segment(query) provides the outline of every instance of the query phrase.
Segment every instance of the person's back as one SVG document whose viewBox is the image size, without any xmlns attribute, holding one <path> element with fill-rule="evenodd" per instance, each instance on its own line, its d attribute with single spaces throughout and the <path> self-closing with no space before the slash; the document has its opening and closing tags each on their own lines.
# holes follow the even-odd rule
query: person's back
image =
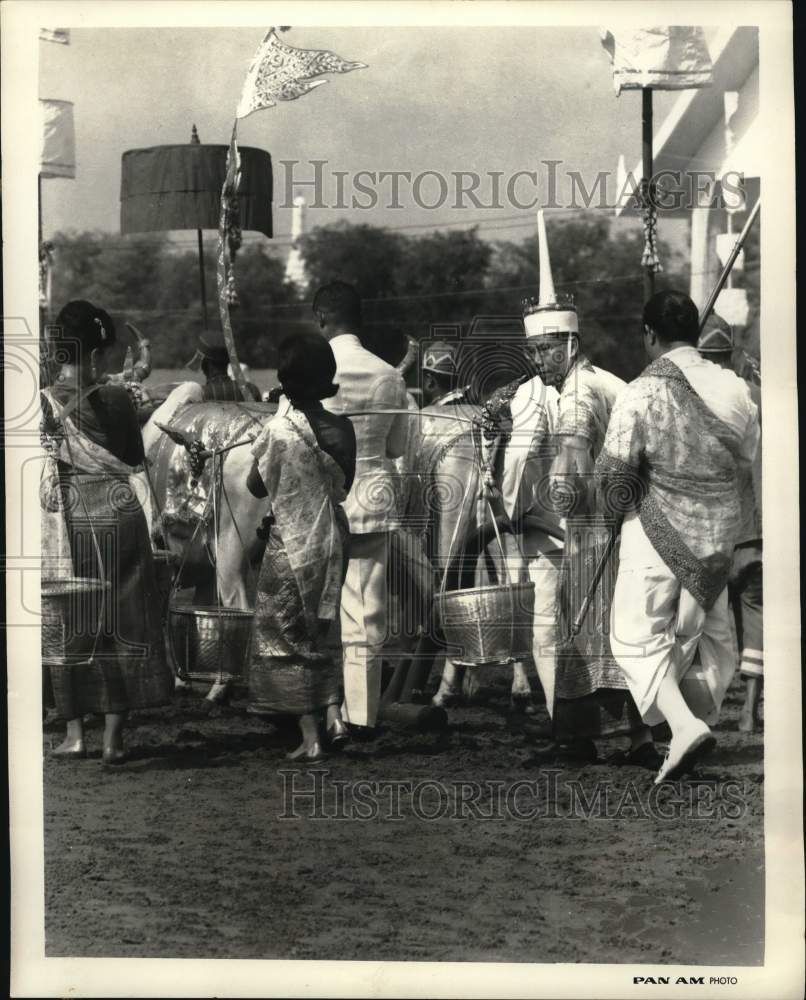
<svg viewBox="0 0 806 1000">
<path fill-rule="evenodd" d="M 388 520 L 395 512 L 395 505 L 389 502 L 388 492 L 395 472 L 394 459 L 404 454 L 406 442 L 406 415 L 377 413 L 350 417 L 355 429 L 357 448 L 355 482 L 344 506 L 350 520 L 351 530 L 357 533 L 387 530 Z M 408 405 L 404 380 L 394 368 L 364 348 L 356 335 L 340 334 L 330 341 L 337 363 L 336 380 L 339 386 L 338 394 L 325 402 L 325 407 L 333 413 L 350 413 L 363 410 L 406 409 Z"/>
<path fill-rule="evenodd" d="M 609 438 L 613 443 L 621 437 L 620 456 L 628 455 L 631 466 L 640 469 L 641 485 L 636 477 L 632 485 L 639 516 L 659 553 L 671 568 L 683 574 L 693 594 L 703 596 L 711 590 L 707 572 L 686 567 L 688 550 L 699 560 L 706 560 L 716 570 L 728 564 L 740 527 L 739 470 L 751 460 L 756 440 L 749 431 L 755 413 L 746 386 L 736 375 L 701 359 L 694 346 L 677 348 L 656 361 L 625 389 L 612 416 Z M 622 555 L 628 557 L 626 543 Z M 671 530 L 663 531 L 664 521 Z"/>
<path fill-rule="evenodd" d="M 612 649 L 647 726 L 666 720 L 672 731 L 670 749 L 655 782 L 681 777 L 716 741 L 708 725 L 716 720 L 735 669 L 728 614 L 727 587 L 740 522 L 739 471 L 753 460 L 758 439 L 757 410 L 744 383 L 732 372 L 703 359 L 696 348 L 701 324 L 695 303 L 683 293 L 668 290 L 656 294 L 644 307 L 644 345 L 652 363 L 620 395 L 612 413 L 604 447 L 597 463 L 597 479 L 606 510 L 624 516 L 611 629 Z"/>
<path fill-rule="evenodd" d="M 340 281 L 318 289 L 312 305 L 324 337 L 329 341 L 336 360 L 335 382 L 340 386 L 336 395 L 326 401 L 327 408 L 335 413 L 348 414 L 358 411 L 403 410 L 401 414 L 377 412 L 351 418 L 356 434 L 356 476 L 351 490 L 343 506 L 351 527 L 350 557 L 341 595 L 341 633 L 343 649 L 344 715 L 351 724 L 374 728 L 377 715 L 381 683 L 381 652 L 387 629 L 387 581 L 388 533 L 397 514 L 398 495 L 395 486 L 394 459 L 404 455 L 407 439 L 407 398 L 404 380 L 398 371 L 363 347 L 358 336 L 361 328 L 361 300 L 355 288 Z"/>
</svg>

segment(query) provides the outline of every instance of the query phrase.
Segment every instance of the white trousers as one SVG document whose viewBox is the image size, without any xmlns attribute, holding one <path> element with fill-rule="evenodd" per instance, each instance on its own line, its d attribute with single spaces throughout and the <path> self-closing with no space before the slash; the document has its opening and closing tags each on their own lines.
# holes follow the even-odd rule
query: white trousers
<svg viewBox="0 0 806 1000">
<path fill-rule="evenodd" d="M 553 717 L 556 665 L 558 594 L 562 556 L 562 548 L 542 530 L 527 530 L 522 537 L 523 553 L 526 557 L 529 580 L 535 585 L 535 598 L 532 649 L 535 667 L 544 692 L 549 716 Z"/>
<path fill-rule="evenodd" d="M 727 589 L 723 591 L 712 608 L 706 612 L 658 555 L 637 517 L 631 515 L 622 526 L 619 568 L 611 612 L 611 650 L 626 678 L 630 691 L 646 725 L 656 725 L 664 720 L 656 705 L 658 687 L 671 670 L 691 711 L 709 724 L 716 722 L 724 696 L 735 672 L 737 655 L 730 624 Z"/>
<path fill-rule="evenodd" d="M 387 631 L 387 586 L 386 579 L 388 544 L 388 533 L 383 532 L 350 535 L 350 556 L 346 576 L 342 587 L 340 617 L 343 658 L 344 704 L 342 709 L 345 720 L 357 725 L 374 726 L 376 722 L 381 690 L 381 654 Z"/>
</svg>

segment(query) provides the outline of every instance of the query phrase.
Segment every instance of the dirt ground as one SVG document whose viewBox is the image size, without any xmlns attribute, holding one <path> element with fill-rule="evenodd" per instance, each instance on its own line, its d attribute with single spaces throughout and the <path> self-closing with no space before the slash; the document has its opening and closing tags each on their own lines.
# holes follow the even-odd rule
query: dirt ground
<svg viewBox="0 0 806 1000">
<path fill-rule="evenodd" d="M 667 787 L 653 800 L 651 772 L 602 764 L 550 772 L 534 763 L 534 748 L 508 710 L 507 677 L 491 671 L 481 704 L 452 710 L 446 735 L 420 734 L 389 725 L 373 743 L 354 744 L 313 771 L 295 769 L 283 756 L 296 742 L 296 733 L 247 714 L 239 702 L 205 716 L 198 696 L 132 719 L 128 732 L 131 762 L 115 770 L 100 765 L 100 729 L 89 730 L 90 758 L 79 763 L 44 759 L 47 955 L 74 956 L 610 962 L 753 965 L 763 962 L 763 736 L 738 733 L 739 682 L 729 692 L 715 752 L 691 780 Z M 61 740 L 61 726 L 45 724 L 45 751 Z M 409 783 L 376 788 L 361 781 Z M 318 798 L 303 796 L 318 781 Z M 601 744 L 603 754 L 621 744 Z"/>
</svg>

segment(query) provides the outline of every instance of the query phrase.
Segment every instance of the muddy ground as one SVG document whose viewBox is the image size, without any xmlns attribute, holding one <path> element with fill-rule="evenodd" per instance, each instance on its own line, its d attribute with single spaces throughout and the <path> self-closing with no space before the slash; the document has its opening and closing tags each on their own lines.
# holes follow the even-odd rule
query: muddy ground
<svg viewBox="0 0 806 1000">
<path fill-rule="evenodd" d="M 132 719 L 128 733 L 131 761 L 117 770 L 100 765 L 100 729 L 89 730 L 90 758 L 77 763 L 45 759 L 46 940 L 50 956 L 74 956 L 611 962 L 751 965 L 763 962 L 763 737 L 737 732 L 740 683 L 729 692 L 714 754 L 694 777 L 651 796 L 653 773 L 601 764 L 550 772 L 538 766 L 519 719 L 509 715 L 506 676 L 491 672 L 483 703 L 451 711 L 449 732 L 425 736 L 390 726 L 371 744 L 355 744 L 310 772 L 293 768 L 283 756 L 296 743 L 295 732 L 247 714 L 239 702 L 205 715 L 198 695 Z M 45 724 L 45 750 L 60 741 L 60 725 Z M 404 782 L 389 788 L 354 782 Z M 298 794 L 315 787 L 319 798 Z M 600 744 L 605 753 L 622 744 Z"/>
</svg>

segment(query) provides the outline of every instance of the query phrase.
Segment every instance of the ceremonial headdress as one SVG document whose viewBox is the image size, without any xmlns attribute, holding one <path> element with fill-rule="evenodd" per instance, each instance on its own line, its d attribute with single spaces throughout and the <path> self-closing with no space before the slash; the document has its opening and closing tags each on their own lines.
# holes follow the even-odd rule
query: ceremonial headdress
<svg viewBox="0 0 806 1000">
<path fill-rule="evenodd" d="M 559 297 L 555 293 L 543 210 L 539 210 L 537 216 L 539 259 L 539 297 L 536 302 L 533 297 L 523 301 L 524 326 L 527 339 L 572 334 L 578 334 L 579 330 L 577 309 L 569 297 Z"/>
<path fill-rule="evenodd" d="M 724 354 L 734 351 L 734 337 L 732 328 L 722 317 L 715 313 L 711 313 L 706 322 L 697 344 L 698 351 L 703 354 Z"/>
<path fill-rule="evenodd" d="M 423 370 L 438 374 L 452 377 L 457 374 L 456 355 L 456 346 L 444 341 L 435 341 L 425 350 L 422 366 Z"/>
</svg>

